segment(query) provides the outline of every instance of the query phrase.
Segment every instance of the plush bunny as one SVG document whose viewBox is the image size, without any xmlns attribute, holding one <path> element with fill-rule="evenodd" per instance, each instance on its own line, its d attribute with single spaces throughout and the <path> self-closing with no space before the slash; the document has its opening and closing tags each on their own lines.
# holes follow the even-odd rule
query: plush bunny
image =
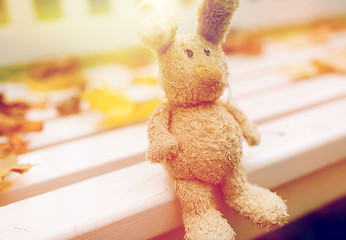
<svg viewBox="0 0 346 240">
<path fill-rule="evenodd" d="M 161 16 L 156 16 L 141 25 L 138 34 L 140 39 L 153 50 L 158 58 L 161 84 L 168 100 L 156 108 L 150 120 L 148 129 L 149 147 L 147 154 L 147 159 L 154 163 L 160 163 L 164 165 L 172 180 L 174 188 L 182 206 L 182 215 L 186 233 L 184 238 L 193 240 L 200 239 L 234 239 L 235 233 L 217 209 L 212 199 L 212 189 L 216 184 L 221 187 L 226 202 L 237 211 L 255 223 L 263 227 L 283 224 L 288 220 L 287 208 L 283 200 L 275 194 L 264 188 L 248 183 L 241 164 L 242 146 L 242 136 L 250 146 L 259 144 L 260 137 L 256 127 L 252 122 L 248 120 L 242 111 L 234 105 L 221 102 L 219 98 L 228 85 L 228 75 L 227 64 L 220 45 L 228 31 L 230 20 L 238 4 L 238 0 L 203 0 L 199 9 L 197 33 L 193 34 L 176 36 L 177 24 L 173 18 Z"/>
</svg>

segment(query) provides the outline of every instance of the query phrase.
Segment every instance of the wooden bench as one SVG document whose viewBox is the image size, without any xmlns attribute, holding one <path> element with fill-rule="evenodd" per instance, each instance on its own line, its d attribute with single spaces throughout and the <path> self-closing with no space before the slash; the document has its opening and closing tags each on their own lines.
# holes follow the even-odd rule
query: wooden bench
<svg viewBox="0 0 346 240">
<path fill-rule="evenodd" d="M 30 163 L 34 165 L 29 171 L 22 176 L 12 174 L 6 178 L 3 184 L 11 185 L 6 190 L 0 193 L 0 239 L 146 239 L 156 237 L 155 239 L 181 239 L 183 232 L 181 225 L 179 204 L 172 190 L 167 175 L 160 165 L 152 165 L 144 160 L 147 145 L 146 132 L 146 122 L 117 129 L 99 128 L 100 119 L 91 112 L 66 117 L 47 119 L 43 132 L 26 135 L 32 151 L 20 157 L 20 163 Z M 327 43 L 310 46 L 290 48 L 270 48 L 260 56 L 250 57 L 234 56 L 229 58 L 231 74 L 230 81 L 233 94 L 232 101 L 236 102 L 250 118 L 256 122 L 262 135 L 262 143 L 256 148 L 244 147 L 243 163 L 251 182 L 274 189 L 287 200 L 292 221 L 296 218 L 346 194 L 346 76 L 341 74 L 331 74 L 315 77 L 304 81 L 294 82 L 280 70 L 283 65 L 300 61 L 306 61 L 337 47 L 346 47 L 346 35 L 340 34 Z M 240 239 L 248 239 L 262 234 L 266 231 L 257 229 L 220 202 L 220 207 L 229 219 Z"/>
</svg>

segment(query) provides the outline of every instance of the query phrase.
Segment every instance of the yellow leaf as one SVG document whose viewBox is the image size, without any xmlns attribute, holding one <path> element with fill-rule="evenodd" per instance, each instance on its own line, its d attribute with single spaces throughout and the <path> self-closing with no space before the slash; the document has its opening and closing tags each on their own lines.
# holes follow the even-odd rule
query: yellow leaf
<svg viewBox="0 0 346 240">
<path fill-rule="evenodd" d="M 30 169 L 31 165 L 29 164 L 18 164 L 17 155 L 23 153 L 27 151 L 26 144 L 22 139 L 16 136 L 12 136 L 14 137 L 9 138 L 8 142 L 0 144 L 0 191 L 3 190 L 3 187 L 8 188 L 10 184 L 2 184 L 3 179 L 11 172 L 16 172 L 22 174 L 28 170 Z"/>
<path fill-rule="evenodd" d="M 120 126 L 126 124 L 134 123 L 143 121 L 149 118 L 156 107 L 156 106 L 162 102 L 162 100 L 160 99 L 153 99 L 148 101 L 137 103 L 135 103 L 135 104 L 130 114 L 129 114 L 125 117 L 109 117 L 105 119 L 104 125 L 109 126 Z"/>
<path fill-rule="evenodd" d="M 28 77 L 23 79 L 33 91 L 42 92 L 61 90 L 72 88 L 77 88 L 82 89 L 85 85 L 86 84 L 86 80 L 84 76 L 81 72 L 73 72 L 75 73 L 70 73 L 62 75 L 56 75 L 50 76 L 43 80 L 39 80 Z"/>
<path fill-rule="evenodd" d="M 94 89 L 90 91 L 83 93 L 83 98 L 88 101 L 91 109 L 97 110 L 101 111 L 106 118 L 123 118 L 128 116 L 132 112 L 134 107 L 134 103 L 131 99 L 126 96 L 124 92 L 120 90 L 116 91 L 112 91 L 106 84 L 102 89 Z"/>
<path fill-rule="evenodd" d="M 106 84 L 102 89 L 94 89 L 83 93 L 83 99 L 88 101 L 91 109 L 98 110 L 103 114 L 105 119 L 103 124 L 106 126 L 119 126 L 127 124 L 132 123 L 143 121 L 147 119 L 152 113 L 157 105 L 163 101 L 160 99 L 153 99 L 148 101 L 142 102 L 137 103 L 130 99 L 123 91 L 119 90 L 115 91 L 110 89 Z"/>
<path fill-rule="evenodd" d="M 158 80 L 156 78 L 152 77 L 136 77 L 138 78 L 134 78 L 132 81 L 133 84 L 137 84 L 152 85 L 156 85 L 158 84 Z"/>
<path fill-rule="evenodd" d="M 18 164 L 17 158 L 15 154 L 14 153 L 10 153 L 6 154 L 0 153 L 0 182 L 4 179 L 7 174 L 11 172 L 16 172 L 21 174 L 25 172 L 30 169 L 31 165 L 29 164 Z"/>
</svg>

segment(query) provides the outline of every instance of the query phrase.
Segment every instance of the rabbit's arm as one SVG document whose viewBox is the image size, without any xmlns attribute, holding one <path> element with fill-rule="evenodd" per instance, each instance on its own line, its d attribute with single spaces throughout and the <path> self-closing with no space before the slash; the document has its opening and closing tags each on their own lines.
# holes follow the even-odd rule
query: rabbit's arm
<svg viewBox="0 0 346 240">
<path fill-rule="evenodd" d="M 168 160 L 174 157 L 178 150 L 178 143 L 174 136 L 170 133 L 169 128 L 171 114 L 167 105 L 163 103 L 156 108 L 150 119 L 148 129 L 149 146 L 148 151 L 146 156 L 147 160 L 149 160 L 153 163 L 160 163 L 165 160 Z"/>
<path fill-rule="evenodd" d="M 243 134 L 243 136 L 247 142 L 250 146 L 258 145 L 260 141 L 260 135 L 256 126 L 253 122 L 249 120 L 243 112 L 243 111 L 239 109 L 236 105 L 232 104 L 224 104 L 224 105 L 228 111 L 235 119 L 238 123 L 242 130 Z"/>
</svg>

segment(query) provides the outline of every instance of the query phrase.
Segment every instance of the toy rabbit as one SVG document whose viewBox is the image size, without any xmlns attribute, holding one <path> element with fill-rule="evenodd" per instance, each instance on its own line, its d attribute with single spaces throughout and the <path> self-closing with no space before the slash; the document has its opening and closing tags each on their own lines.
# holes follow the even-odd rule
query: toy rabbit
<svg viewBox="0 0 346 240">
<path fill-rule="evenodd" d="M 256 127 L 252 122 L 248 120 L 242 111 L 234 105 L 221 102 L 219 98 L 228 85 L 228 67 L 220 45 L 228 31 L 231 17 L 238 6 L 238 0 L 203 0 L 198 11 L 198 26 L 196 34 L 176 35 L 177 25 L 173 18 L 157 16 L 142 24 L 139 30 L 139 38 L 155 52 L 159 62 L 160 80 L 167 100 L 156 108 L 150 120 L 148 129 L 149 147 L 147 154 L 147 159 L 154 163 L 160 163 L 165 166 L 173 183 L 176 194 L 182 205 L 182 215 L 186 233 L 184 238 L 193 240 L 220 239 L 234 239 L 235 235 L 231 227 L 216 208 L 215 204 L 212 199 L 212 189 L 216 184 L 221 187 L 226 202 L 238 212 L 260 226 L 265 227 L 285 223 L 288 217 L 286 205 L 280 197 L 264 188 L 248 183 L 241 164 L 242 146 L 242 136 L 250 146 L 259 144 L 260 137 Z"/>
</svg>

